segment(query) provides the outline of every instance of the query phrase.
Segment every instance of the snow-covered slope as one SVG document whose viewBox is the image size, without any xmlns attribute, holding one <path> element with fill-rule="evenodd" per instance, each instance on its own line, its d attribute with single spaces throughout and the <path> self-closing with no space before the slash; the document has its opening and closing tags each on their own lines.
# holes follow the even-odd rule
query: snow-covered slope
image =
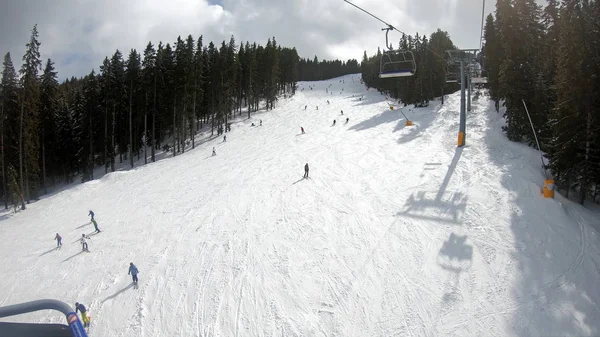
<svg viewBox="0 0 600 337">
<path fill-rule="evenodd" d="M 443 105 L 434 101 L 428 108 L 402 109 L 416 125 L 408 128 L 398 110 L 390 111 L 384 97 L 360 84 L 359 74 L 326 81 L 302 83 L 295 97 L 281 100 L 275 110 L 235 122 L 225 144 L 219 136 L 184 154 L 128 171 L 116 172 L 56 194 L 29 206 L 28 210 L 0 222 L 0 306 L 41 298 L 53 298 L 89 306 L 92 316 L 91 336 L 492 336 L 600 335 L 600 258 L 597 215 L 558 196 L 553 201 L 539 196 L 543 178 L 536 150 L 506 140 L 501 131 L 502 120 L 486 97 L 474 102 L 467 123 L 467 146 L 457 150 L 459 94 L 451 94 Z M 86 213 L 94 209 L 102 233 L 91 237 L 87 254 L 76 241 L 84 233 L 94 232 Z M 50 311 L 12 318 L 17 321 L 62 322 L 64 318 Z M 139 267 L 140 289 L 134 289 L 126 272 L 130 261 Z M 63 235 L 64 248 L 55 252 L 54 233 Z M 310 164 L 310 179 L 302 179 L 303 165 Z M 214 145 L 218 156 L 210 156 Z"/>
</svg>

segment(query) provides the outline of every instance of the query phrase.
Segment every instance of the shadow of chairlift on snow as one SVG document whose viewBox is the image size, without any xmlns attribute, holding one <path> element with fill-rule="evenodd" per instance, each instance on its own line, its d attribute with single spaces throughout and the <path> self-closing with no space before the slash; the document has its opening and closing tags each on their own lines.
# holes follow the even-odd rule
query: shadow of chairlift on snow
<svg viewBox="0 0 600 337">
<path fill-rule="evenodd" d="M 461 218 L 466 209 L 468 197 L 460 192 L 453 192 L 449 197 L 446 192 L 447 187 L 452 177 L 457 164 L 460 159 L 462 152 L 462 148 L 457 148 L 452 161 L 448 168 L 446 175 L 435 197 L 430 199 L 425 191 L 420 191 L 411 195 L 404 205 L 404 210 L 397 213 L 397 216 L 406 216 L 421 219 L 442 222 L 451 224 L 460 225 Z M 425 169 L 431 170 L 440 165 L 438 162 Z"/>
<path fill-rule="evenodd" d="M 472 263 L 473 249 L 471 245 L 466 244 L 467 236 L 461 236 L 451 233 L 450 237 L 445 241 L 440 249 L 437 259 L 437 262 L 439 266 L 446 270 L 457 273 L 470 269 Z"/>
<path fill-rule="evenodd" d="M 462 297 L 460 287 L 460 274 L 464 271 L 466 271 L 472 267 L 473 247 L 466 243 L 467 235 L 461 236 L 451 233 L 449 238 L 442 245 L 437 257 L 437 264 L 443 269 L 449 272 L 444 287 L 444 294 L 442 298 L 445 306 L 451 305 L 454 303 L 460 302 Z"/>
</svg>

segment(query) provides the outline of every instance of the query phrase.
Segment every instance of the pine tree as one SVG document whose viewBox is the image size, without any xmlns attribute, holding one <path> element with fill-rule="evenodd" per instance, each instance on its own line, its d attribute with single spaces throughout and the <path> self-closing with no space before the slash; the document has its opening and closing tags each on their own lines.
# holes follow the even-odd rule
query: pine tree
<svg viewBox="0 0 600 337">
<path fill-rule="evenodd" d="M 100 76 L 99 80 L 101 103 L 103 106 L 103 117 L 104 115 L 103 124 L 103 138 L 104 150 L 102 160 L 106 173 L 108 172 L 108 168 L 113 161 L 108 159 L 110 157 L 114 159 L 114 148 L 109 152 L 108 150 L 112 133 L 111 123 L 113 114 L 109 113 L 112 109 L 111 98 L 111 67 L 109 57 L 105 57 L 103 63 L 100 67 Z"/>
<path fill-rule="evenodd" d="M 41 80 L 40 91 L 41 89 L 40 102 L 41 136 L 42 164 L 42 186 L 44 189 L 44 193 L 47 193 L 47 173 L 53 175 L 56 164 L 55 157 L 45 155 L 48 153 L 54 153 L 56 146 L 56 139 L 55 132 L 56 128 L 55 121 L 55 116 L 57 108 L 58 90 L 57 72 L 55 71 L 54 64 L 51 59 L 48 59 Z M 52 169 L 47 171 L 47 167 Z"/>
<path fill-rule="evenodd" d="M 119 50 L 116 50 L 111 59 L 110 64 L 110 102 L 112 103 L 111 134 L 111 172 L 115 170 L 115 151 L 117 148 L 120 159 L 122 163 L 122 156 L 125 152 L 128 144 L 126 127 L 128 124 L 126 121 L 127 93 L 127 89 L 125 75 L 125 65 L 122 54 Z"/>
<path fill-rule="evenodd" d="M 144 108 L 144 126 L 143 130 L 144 148 L 144 163 L 147 164 L 147 147 L 151 145 L 151 160 L 155 162 L 155 138 L 156 108 L 157 81 L 156 58 L 156 51 L 151 42 L 148 43 L 145 50 L 142 64 L 144 101 L 143 110 Z M 152 132 L 150 132 L 150 141 L 148 141 L 148 121 L 147 112 L 152 111 Z"/>
<path fill-rule="evenodd" d="M 38 72 L 41 68 L 42 63 L 40 57 L 37 24 L 32 29 L 30 40 L 26 46 L 26 51 L 23 57 L 23 64 L 20 71 L 23 90 L 21 102 L 23 107 L 23 132 L 21 132 L 20 142 L 23 149 L 23 160 L 25 167 L 25 192 L 28 203 L 32 197 L 37 200 L 39 184 L 39 113 L 38 108 L 40 96 Z"/>
<path fill-rule="evenodd" d="M 18 81 L 16 72 L 11 59 L 10 52 L 4 56 L 2 78 L 0 85 L 0 109 L 1 116 L 0 123 L 0 137 L 3 184 L 3 195 L 5 204 L 5 208 L 8 208 L 8 202 L 10 198 L 9 179 L 8 167 L 16 167 L 18 164 L 17 158 L 19 154 L 17 150 L 19 142 L 18 136 L 19 132 L 19 128 Z M 24 207 L 24 201 L 22 206 Z"/>
<path fill-rule="evenodd" d="M 502 49 L 501 42 L 499 38 L 495 22 L 492 14 L 489 14 L 486 19 L 484 34 L 485 43 L 483 47 L 484 60 L 483 65 L 485 73 L 484 76 L 488 77 L 488 83 L 490 90 L 490 96 L 496 103 L 497 108 L 500 97 L 499 80 L 499 71 L 502 60 Z"/>
<path fill-rule="evenodd" d="M 134 103 L 136 103 L 140 85 L 139 85 L 141 73 L 141 65 L 140 56 L 135 49 L 131 49 L 127 62 L 125 77 L 126 85 L 128 90 L 129 102 L 129 146 L 128 144 L 129 153 L 130 167 L 134 167 L 133 158 L 134 152 L 139 154 L 139 139 L 137 133 L 134 137 L 134 124 L 137 120 L 137 104 L 135 104 L 135 113 L 134 110 Z"/>
</svg>

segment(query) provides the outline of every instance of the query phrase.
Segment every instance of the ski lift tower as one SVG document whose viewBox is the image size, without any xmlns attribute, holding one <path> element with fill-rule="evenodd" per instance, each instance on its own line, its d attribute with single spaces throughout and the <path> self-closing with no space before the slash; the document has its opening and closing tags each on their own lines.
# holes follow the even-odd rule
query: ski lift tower
<svg viewBox="0 0 600 337">
<path fill-rule="evenodd" d="M 478 49 L 460 49 L 455 50 L 447 50 L 448 60 L 449 65 L 460 65 L 460 76 L 458 80 L 461 86 L 460 120 L 458 140 L 458 147 L 461 147 L 465 145 L 466 129 L 466 122 L 465 89 L 468 88 L 469 94 L 469 111 L 470 109 L 470 72 L 468 72 L 469 66 L 475 62 L 476 56 Z"/>
</svg>

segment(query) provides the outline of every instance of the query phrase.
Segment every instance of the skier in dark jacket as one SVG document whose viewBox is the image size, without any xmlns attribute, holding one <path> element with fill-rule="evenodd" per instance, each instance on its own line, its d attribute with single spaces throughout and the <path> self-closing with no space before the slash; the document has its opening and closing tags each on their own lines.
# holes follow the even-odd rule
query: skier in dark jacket
<svg viewBox="0 0 600 337">
<path fill-rule="evenodd" d="M 303 177 L 304 178 L 308 178 L 309 176 L 308 177 L 309 173 L 309 167 L 308 163 L 306 163 L 304 169 L 305 169 L 305 173 Z"/>
<path fill-rule="evenodd" d="M 131 274 L 132 276 L 133 283 L 136 284 L 138 283 L 138 279 L 137 275 L 139 272 L 136 266 L 131 261 L 128 273 L 128 275 Z"/>
<path fill-rule="evenodd" d="M 55 240 L 57 240 L 57 249 L 61 247 L 62 245 L 62 237 L 57 233 L 56 232 Z"/>
<path fill-rule="evenodd" d="M 81 312 L 82 320 L 84 324 L 84 327 L 88 327 L 90 322 L 90 321 L 87 315 L 87 311 L 84 305 L 78 302 L 75 304 L 76 312 Z"/>
</svg>

